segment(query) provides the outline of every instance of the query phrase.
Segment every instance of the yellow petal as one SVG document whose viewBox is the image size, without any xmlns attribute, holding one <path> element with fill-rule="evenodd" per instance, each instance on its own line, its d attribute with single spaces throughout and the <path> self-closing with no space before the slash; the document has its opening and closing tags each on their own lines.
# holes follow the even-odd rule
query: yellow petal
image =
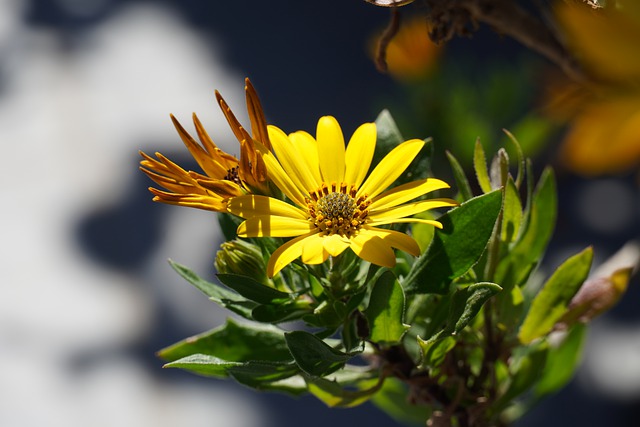
<svg viewBox="0 0 640 427">
<path fill-rule="evenodd" d="M 249 118 L 250 118 L 251 128 L 253 138 L 260 142 L 270 151 L 271 147 L 267 129 L 266 119 L 256 90 L 248 78 L 245 78 L 245 91 L 246 101 Z"/>
<path fill-rule="evenodd" d="M 380 238 L 391 247 L 401 250 L 415 256 L 420 256 L 420 248 L 416 241 L 411 237 L 404 233 L 393 230 L 377 228 L 368 226 L 362 228 L 366 229 L 368 234 L 376 236 Z"/>
<path fill-rule="evenodd" d="M 305 161 L 301 161 L 303 157 L 296 147 L 292 143 L 284 132 L 278 128 L 272 125 L 268 126 L 269 136 L 273 149 L 281 166 L 295 185 L 306 193 L 316 190 L 319 186 L 319 182 L 315 178 L 308 168 Z"/>
<path fill-rule="evenodd" d="M 418 223 L 431 225 L 439 229 L 444 229 L 441 223 L 437 221 L 419 218 L 412 217 L 410 218 L 405 218 L 395 219 L 391 218 L 384 220 L 373 221 L 367 224 L 372 226 L 376 226 L 380 225 L 402 223 Z"/>
<path fill-rule="evenodd" d="M 331 116 L 323 116 L 318 122 L 316 139 L 317 137 L 318 150 L 321 174 L 324 182 L 328 183 L 335 182 L 339 184 L 344 181 L 345 161 L 345 145 L 342 131 L 336 119 Z"/>
<path fill-rule="evenodd" d="M 350 242 L 348 238 L 340 236 L 339 234 L 335 234 L 323 237 L 323 244 L 326 251 L 332 256 L 338 256 L 346 249 L 350 246 Z"/>
<path fill-rule="evenodd" d="M 374 264 L 391 268 L 395 266 L 396 260 L 394 252 L 390 245 L 384 242 L 380 237 L 368 232 L 369 230 L 364 229 L 351 239 L 351 249 L 361 258 Z"/>
<path fill-rule="evenodd" d="M 312 231 L 317 229 L 309 221 L 295 218 L 267 215 L 252 217 L 241 223 L 237 230 L 238 237 L 287 237 L 298 236 Z"/>
<path fill-rule="evenodd" d="M 451 187 L 447 183 L 438 179 L 429 178 L 426 179 L 415 181 L 395 187 L 391 190 L 387 191 L 376 197 L 369 207 L 370 210 L 380 210 L 399 205 L 423 195 L 436 190 Z"/>
<path fill-rule="evenodd" d="M 406 217 L 435 208 L 457 206 L 457 202 L 451 199 L 431 199 L 429 200 L 419 201 L 383 210 L 374 211 L 370 211 L 369 218 L 372 223 L 381 224 L 381 221 L 390 220 L 389 222 L 395 222 L 392 220 Z"/>
<path fill-rule="evenodd" d="M 299 131 L 289 134 L 289 138 L 293 145 L 295 146 L 303 158 L 299 159 L 304 161 L 308 170 L 318 183 L 322 182 L 322 178 L 320 174 L 318 151 L 318 146 L 316 141 L 309 133 L 302 131 Z"/>
<path fill-rule="evenodd" d="M 305 207 L 305 196 L 289 177 L 273 154 L 261 145 L 256 143 L 256 146 L 260 152 L 264 161 L 269 177 L 278 188 L 290 199 L 300 206 Z"/>
<path fill-rule="evenodd" d="M 265 216 L 270 215 L 294 218 L 303 220 L 307 220 L 307 213 L 283 201 L 265 196 L 257 195 L 245 195 L 230 199 L 228 205 L 228 211 L 238 216 L 245 218 L 249 218 L 255 216 Z"/>
<path fill-rule="evenodd" d="M 301 256 L 304 242 L 305 239 L 317 233 L 316 231 L 300 236 L 288 241 L 273 252 L 268 262 L 267 269 L 267 274 L 269 278 L 271 278 L 287 265 L 297 258 Z"/>
<path fill-rule="evenodd" d="M 211 152 L 205 151 L 191 136 L 172 114 L 171 119 L 181 139 L 193 157 L 205 173 L 211 177 L 221 179 L 226 175 L 229 169 L 237 164 L 237 159 L 234 165 L 225 158 L 223 158 L 218 155 L 219 149 L 215 149 Z M 208 141 L 213 144 L 209 137 Z"/>
<path fill-rule="evenodd" d="M 209 190 L 223 198 L 227 199 L 233 197 L 239 196 L 244 194 L 244 192 L 240 186 L 234 182 L 226 180 L 219 180 L 204 178 L 197 178 L 196 181 L 200 186 Z"/>
<path fill-rule="evenodd" d="M 303 263 L 308 264 L 320 264 L 327 260 L 329 253 L 325 249 L 323 245 L 324 236 L 322 238 L 319 234 L 315 234 L 305 239 L 303 243 L 302 254 L 301 259 Z"/>
<path fill-rule="evenodd" d="M 345 176 L 344 181 L 348 184 L 354 184 L 358 187 L 362 183 L 369 169 L 375 150 L 377 136 L 375 123 L 365 123 L 356 130 L 350 140 L 346 149 L 345 160 Z"/>
<path fill-rule="evenodd" d="M 372 198 L 384 191 L 390 185 L 403 173 L 425 144 L 423 140 L 413 139 L 400 144 L 384 157 L 371 173 L 358 192 L 358 196 L 365 194 Z"/>
</svg>

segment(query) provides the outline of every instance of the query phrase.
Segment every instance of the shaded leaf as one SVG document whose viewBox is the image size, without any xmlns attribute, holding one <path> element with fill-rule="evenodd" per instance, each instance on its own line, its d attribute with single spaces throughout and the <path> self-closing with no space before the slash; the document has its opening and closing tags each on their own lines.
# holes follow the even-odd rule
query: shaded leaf
<svg viewBox="0 0 640 427">
<path fill-rule="evenodd" d="M 251 312 L 258 304 L 253 301 L 249 300 L 234 292 L 222 286 L 205 280 L 201 278 L 191 270 L 184 266 L 169 260 L 170 266 L 182 277 L 206 295 L 213 301 L 222 306 L 248 319 L 252 319 Z"/>
<path fill-rule="evenodd" d="M 302 370 L 310 375 L 319 377 L 327 375 L 341 368 L 351 356 L 333 348 L 314 335 L 304 331 L 294 331 L 285 334 L 285 338 L 290 351 L 295 361 Z"/>
<path fill-rule="evenodd" d="M 439 340 L 425 341 L 418 337 L 418 343 L 421 349 L 422 355 L 422 359 L 420 365 L 423 367 L 436 368 L 442 364 L 448 352 L 455 347 L 456 341 L 452 336 L 449 336 Z"/>
<path fill-rule="evenodd" d="M 431 410 L 428 406 L 410 404 L 407 398 L 409 392 L 408 387 L 396 378 L 391 377 L 386 379 L 382 387 L 372 398 L 372 402 L 386 413 L 395 419 L 400 422 L 423 426 L 431 414 Z"/>
<path fill-rule="evenodd" d="M 337 381 L 320 378 L 307 378 L 307 384 L 309 392 L 330 407 L 355 407 L 367 401 L 381 388 L 384 381 L 382 378 L 357 382 L 355 385 L 356 390 L 352 390 L 353 386 L 347 389 Z"/>
<path fill-rule="evenodd" d="M 261 304 L 280 304 L 286 302 L 291 301 L 293 295 L 269 287 L 249 277 L 235 274 L 217 274 L 218 279 L 226 286 L 234 290 L 239 294 L 246 298 Z"/>
<path fill-rule="evenodd" d="M 545 367 L 540 379 L 536 385 L 534 390 L 537 397 L 541 397 L 554 392 L 558 390 L 568 383 L 574 375 L 581 359 L 582 349 L 585 342 L 586 334 L 586 325 L 578 324 L 569 331 L 560 345 L 556 347 L 550 347 Z"/>
</svg>

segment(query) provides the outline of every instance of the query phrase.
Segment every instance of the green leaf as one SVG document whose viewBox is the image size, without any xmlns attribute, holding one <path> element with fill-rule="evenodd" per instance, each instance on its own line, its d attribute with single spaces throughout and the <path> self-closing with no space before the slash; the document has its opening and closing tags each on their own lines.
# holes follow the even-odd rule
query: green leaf
<svg viewBox="0 0 640 427">
<path fill-rule="evenodd" d="M 232 319 L 228 319 L 224 325 L 207 332 L 188 338 L 163 349 L 158 353 L 159 357 L 169 361 L 174 361 L 193 354 L 201 354 L 214 356 L 227 361 L 242 362 L 251 360 L 272 361 L 284 361 L 291 360 L 291 356 L 285 341 L 283 330 L 269 325 L 238 323 Z"/>
<path fill-rule="evenodd" d="M 300 319 L 311 312 L 310 304 L 306 301 L 296 301 L 287 304 L 277 305 L 259 305 L 254 308 L 251 313 L 252 318 L 258 322 L 275 324 Z"/>
<path fill-rule="evenodd" d="M 221 230 L 226 241 L 231 241 L 237 237 L 237 227 L 245 220 L 241 218 L 234 215 L 223 213 L 218 213 L 218 220 Z"/>
<path fill-rule="evenodd" d="M 410 272 L 403 282 L 403 287 L 407 293 L 433 293 L 446 294 L 452 281 L 461 276 L 477 263 L 486 247 L 502 205 L 502 193 L 499 189 L 481 196 L 476 197 L 451 210 L 438 219 L 443 225 L 443 230 L 436 230 L 434 238 L 426 253 L 416 260 Z"/>
<path fill-rule="evenodd" d="M 327 375 L 341 368 L 351 356 L 333 348 L 314 335 L 304 331 L 294 331 L 285 334 L 286 342 L 293 357 L 300 368 L 305 372 L 310 375 L 319 377 Z"/>
<path fill-rule="evenodd" d="M 307 378 L 307 384 L 309 392 L 330 407 L 343 407 L 348 408 L 357 406 L 367 401 L 381 388 L 384 381 L 383 379 L 362 381 L 355 384 L 356 390 L 347 389 L 337 381 L 333 381 L 321 378 Z"/>
<path fill-rule="evenodd" d="M 526 165 L 525 164 L 525 159 L 523 151 L 521 146 L 519 142 L 512 133 L 505 129 L 502 130 L 506 135 L 513 146 L 516 152 L 517 166 L 517 173 L 515 183 L 516 187 L 519 188 L 522 182 Z"/>
<path fill-rule="evenodd" d="M 418 426 L 425 426 L 425 421 L 431 416 L 431 408 L 421 405 L 416 405 L 409 403 L 407 397 L 409 393 L 408 387 L 398 379 L 389 376 L 385 381 L 382 387 L 372 398 L 372 402 L 382 410 L 396 420 L 400 422 Z"/>
<path fill-rule="evenodd" d="M 206 295 L 213 301 L 222 306 L 238 314 L 247 319 L 252 319 L 251 312 L 258 305 L 253 301 L 251 301 L 234 292 L 222 286 L 205 280 L 201 278 L 191 270 L 184 266 L 169 260 L 170 266 L 182 277 Z"/>
<path fill-rule="evenodd" d="M 405 302 L 404 291 L 396 279 L 393 273 L 389 271 L 385 271 L 378 279 L 373 286 L 368 306 L 364 313 L 369 323 L 370 333 L 370 340 L 375 343 L 393 344 L 399 342 L 402 337 L 410 326 L 403 324 L 404 306 Z"/>
<path fill-rule="evenodd" d="M 181 368 L 201 375 L 222 378 L 229 376 L 227 372 L 229 368 L 242 365 L 242 363 L 238 362 L 227 361 L 213 356 L 201 354 L 194 354 L 166 364 L 162 367 L 169 368 Z"/>
<path fill-rule="evenodd" d="M 300 373 L 298 366 L 294 363 L 280 363 L 257 361 L 250 361 L 240 365 L 228 367 L 228 374 L 230 375 L 240 383 L 256 389 L 270 389 L 269 384 L 289 378 Z"/>
<path fill-rule="evenodd" d="M 452 336 L 445 337 L 447 338 L 437 340 L 425 341 L 418 337 L 418 341 L 422 354 L 422 359 L 420 365 L 423 367 L 436 368 L 442 364 L 448 352 L 455 347 L 456 341 Z"/>
<path fill-rule="evenodd" d="M 464 288 L 457 289 L 453 294 L 450 302 L 445 298 L 443 301 L 449 308 L 444 328 L 433 334 L 430 338 L 426 339 L 419 338 L 419 343 L 422 348 L 428 348 L 431 344 L 448 336 L 455 335 L 461 331 L 473 320 L 487 300 L 503 289 L 495 283 L 484 282 L 480 282 Z M 442 319 L 442 311 L 439 315 L 436 313 L 438 319 Z M 441 320 L 432 323 L 438 324 Z"/>
<path fill-rule="evenodd" d="M 464 201 L 471 199 L 473 196 L 471 188 L 465 173 L 463 169 L 457 159 L 448 151 L 446 151 L 446 155 L 449 161 L 453 174 L 454 178 L 456 182 L 460 197 Z"/>
<path fill-rule="evenodd" d="M 509 385 L 504 393 L 495 402 L 491 409 L 497 413 L 512 402 L 516 398 L 531 388 L 540 377 L 545 366 L 549 347 L 545 344 L 526 349 L 526 353 L 518 357 L 514 357 L 514 362 L 509 366 L 510 376 L 510 380 Z"/>
<path fill-rule="evenodd" d="M 563 341 L 556 347 L 550 347 L 546 363 L 545 368 L 539 381 L 535 386 L 534 391 L 537 397 L 542 397 L 558 390 L 568 383 L 573 376 L 578 366 L 581 359 L 582 349 L 585 342 L 587 327 L 583 324 L 578 324 L 569 330 Z"/>
<path fill-rule="evenodd" d="M 481 143 L 479 137 L 475 143 L 474 154 L 473 158 L 474 168 L 478 182 L 481 188 L 484 193 L 488 193 L 492 190 L 487 168 L 486 157 Z"/>
<path fill-rule="evenodd" d="M 446 332 L 454 335 L 458 333 L 473 320 L 487 300 L 502 290 L 500 286 L 494 283 L 484 282 L 480 282 L 458 290 L 454 293 L 451 305 L 449 316 L 445 330 Z"/>
<path fill-rule="evenodd" d="M 522 343 L 527 344 L 540 337 L 548 334 L 565 313 L 570 302 L 588 276 L 593 256 L 593 251 L 591 247 L 567 259 L 553 274 L 544 285 L 542 289 L 535 297 L 519 331 L 518 338 Z"/>
<path fill-rule="evenodd" d="M 424 253 L 430 244 L 433 239 L 435 232 L 435 228 L 430 224 L 419 223 L 415 223 L 411 225 L 411 234 L 418 244 L 420 248 L 421 253 Z M 417 218 L 432 220 L 436 219 L 432 211 L 425 211 L 414 216 Z"/>
<path fill-rule="evenodd" d="M 280 304 L 291 301 L 293 295 L 269 287 L 249 277 L 235 274 L 217 274 L 218 279 L 224 284 L 246 298 L 261 304 Z"/>
<path fill-rule="evenodd" d="M 515 239 L 518 234 L 522 220 L 523 213 L 522 209 L 522 205 L 519 194 L 513 179 L 509 176 L 505 190 L 502 225 L 501 236 L 500 238 L 502 242 L 510 243 Z"/>
<path fill-rule="evenodd" d="M 530 273 L 542 257 L 555 227 L 557 200 L 555 181 L 552 170 L 547 168 L 543 173 L 532 196 L 522 223 L 520 227 L 520 232 L 509 252 L 501 261 L 497 268 L 494 280 L 506 288 L 511 288 L 514 284 L 521 285 L 525 282 Z"/>
</svg>

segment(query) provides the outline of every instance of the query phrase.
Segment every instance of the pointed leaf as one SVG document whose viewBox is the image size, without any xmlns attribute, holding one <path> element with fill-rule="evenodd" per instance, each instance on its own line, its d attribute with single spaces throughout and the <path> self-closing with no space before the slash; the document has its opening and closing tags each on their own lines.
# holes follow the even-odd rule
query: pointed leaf
<svg viewBox="0 0 640 427">
<path fill-rule="evenodd" d="M 285 334 L 286 341 L 290 351 L 295 361 L 302 370 L 310 375 L 319 377 L 327 375 L 341 368 L 351 356 L 333 348 L 314 335 L 304 331 L 294 331 Z"/>
<path fill-rule="evenodd" d="M 540 337 L 549 333 L 566 312 L 570 301 L 578 291 L 588 276 L 593 256 L 593 250 L 589 247 L 580 253 L 569 258 L 557 269 L 544 285 L 542 289 L 535 297 L 519 331 L 518 337 L 522 343 L 527 344 Z"/>
<path fill-rule="evenodd" d="M 355 384 L 356 390 L 353 390 L 354 385 L 347 389 L 337 381 L 332 381 L 321 378 L 308 378 L 307 383 L 309 392 L 330 407 L 344 407 L 348 408 L 357 406 L 369 400 L 381 387 L 384 381 L 383 379 L 362 381 Z"/>
<path fill-rule="evenodd" d="M 448 158 L 459 193 L 461 199 L 464 201 L 471 199 L 473 196 L 471 188 L 465 173 L 463 169 L 457 159 L 448 151 L 446 151 L 447 158 Z"/>
<path fill-rule="evenodd" d="M 209 282 L 201 278 L 191 270 L 184 266 L 169 260 L 171 267 L 181 276 L 219 305 L 226 308 L 247 319 L 252 319 L 251 312 L 258 304 L 253 301 L 251 301 L 228 289 L 215 283 Z"/>
<path fill-rule="evenodd" d="M 527 207 L 527 212 L 520 227 L 520 233 L 509 252 L 501 261 L 497 268 L 494 280 L 506 288 L 511 288 L 514 284 L 523 285 L 532 270 L 542 257 L 555 227 L 557 203 L 557 196 L 554 176 L 551 169 L 545 169 Z"/>
<path fill-rule="evenodd" d="M 479 138 L 475 142 L 474 154 L 473 161 L 477 179 L 479 184 L 481 188 L 484 193 L 488 193 L 492 190 L 487 168 L 487 165 L 485 153 Z"/>
<path fill-rule="evenodd" d="M 194 354 L 166 364 L 162 367 L 169 368 L 181 368 L 201 375 L 222 378 L 229 376 L 227 372 L 229 368 L 242 365 L 242 363 L 223 360 L 214 356 L 199 354 Z"/>
<path fill-rule="evenodd" d="M 486 247 L 502 205 L 502 193 L 499 189 L 481 196 L 476 197 L 451 210 L 438 219 L 443 225 L 443 230 L 436 230 L 433 240 L 426 253 L 417 260 L 402 284 L 406 292 L 410 294 L 421 293 L 433 293 L 446 294 L 452 281 L 467 272 L 480 258 Z"/>
<path fill-rule="evenodd" d="M 165 360 L 174 361 L 193 354 L 201 354 L 213 356 L 229 361 L 242 362 L 251 360 L 274 361 L 286 361 L 292 359 L 284 338 L 284 331 L 273 326 L 267 325 L 239 323 L 232 319 L 228 319 L 224 325 L 207 332 L 185 339 L 160 351 L 158 355 Z"/>
<path fill-rule="evenodd" d="M 280 304 L 286 302 L 291 301 L 293 295 L 269 287 L 249 277 L 235 274 L 217 274 L 218 279 L 224 284 L 246 298 L 261 304 Z"/>
<path fill-rule="evenodd" d="M 568 383 L 573 377 L 581 359 L 582 350 L 586 337 L 586 326 L 582 324 L 578 324 L 569 331 L 560 345 L 556 347 L 550 347 L 545 367 L 539 380 L 535 387 L 534 391 L 537 397 L 541 397 L 554 392 L 558 390 Z"/>
</svg>

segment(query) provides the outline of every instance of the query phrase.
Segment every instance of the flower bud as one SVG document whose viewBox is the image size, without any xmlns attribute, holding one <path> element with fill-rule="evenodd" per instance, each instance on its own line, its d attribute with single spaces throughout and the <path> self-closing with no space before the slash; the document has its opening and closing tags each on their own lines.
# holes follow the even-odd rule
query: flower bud
<svg viewBox="0 0 640 427">
<path fill-rule="evenodd" d="M 234 240 L 222 243 L 220 249 L 216 254 L 215 265 L 219 273 L 236 274 L 250 277 L 259 282 L 268 285 L 269 281 L 266 274 L 266 267 L 262 253 L 259 247 L 249 242 L 235 238 Z"/>
</svg>

